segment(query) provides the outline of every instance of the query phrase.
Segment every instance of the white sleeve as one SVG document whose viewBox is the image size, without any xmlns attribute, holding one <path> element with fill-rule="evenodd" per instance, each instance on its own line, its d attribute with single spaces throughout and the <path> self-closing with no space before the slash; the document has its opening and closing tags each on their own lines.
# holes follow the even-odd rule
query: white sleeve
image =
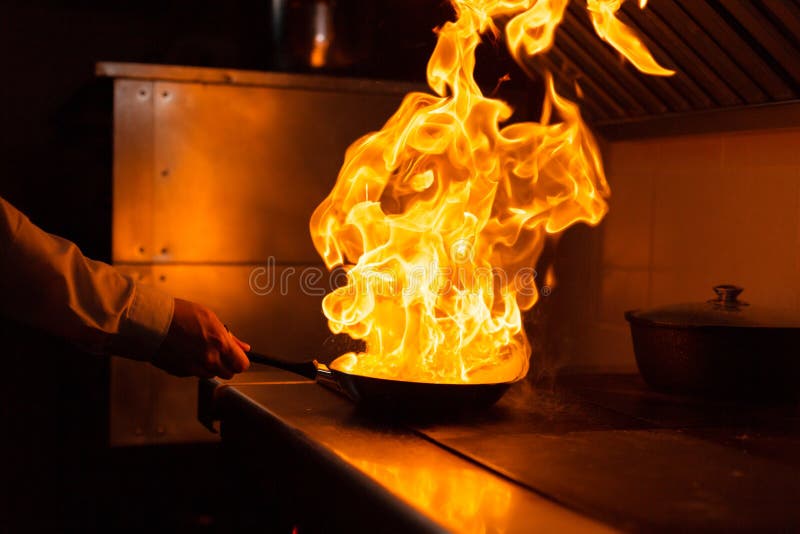
<svg viewBox="0 0 800 534">
<path fill-rule="evenodd" d="M 91 352 L 98 353 L 112 353 L 140 360 L 150 360 L 158 348 L 170 325 L 174 308 L 174 298 L 149 286 L 138 284 L 109 265 L 83 256 L 77 246 L 71 242 L 43 231 L 7 202 L 0 197 L 0 313 L 66 339 Z"/>
</svg>

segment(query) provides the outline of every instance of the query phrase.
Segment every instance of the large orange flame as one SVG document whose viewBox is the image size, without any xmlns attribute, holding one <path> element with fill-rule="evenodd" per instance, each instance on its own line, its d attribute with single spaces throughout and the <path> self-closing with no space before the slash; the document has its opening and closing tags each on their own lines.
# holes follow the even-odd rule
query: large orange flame
<svg viewBox="0 0 800 534">
<path fill-rule="evenodd" d="M 368 134 L 351 145 L 333 190 L 314 212 L 310 225 L 313 242 L 329 268 L 345 266 L 348 283 L 326 296 L 322 305 L 332 331 L 366 341 L 366 352 L 343 355 L 331 366 L 351 373 L 411 381 L 455 383 L 502 382 L 522 378 L 527 372 L 531 349 L 522 328 L 521 311 L 532 307 L 538 298 L 532 267 L 541 252 L 546 234 L 558 233 L 579 220 L 595 226 L 606 213 L 608 190 L 596 142 L 581 119 L 578 106 L 558 95 L 549 76 L 541 121 L 502 125 L 513 111 L 504 101 L 485 97 L 474 80 L 475 52 L 484 31 L 500 32 L 494 20 L 506 20 L 505 35 L 510 52 L 521 64 L 531 55 L 549 50 L 568 0 L 453 0 L 457 18 L 438 29 L 438 43 L 428 63 L 427 80 L 435 95 L 412 92 L 380 131 Z M 627 41 L 614 40 L 614 45 L 624 47 Z M 550 121 L 554 110 L 560 121 Z"/>
</svg>

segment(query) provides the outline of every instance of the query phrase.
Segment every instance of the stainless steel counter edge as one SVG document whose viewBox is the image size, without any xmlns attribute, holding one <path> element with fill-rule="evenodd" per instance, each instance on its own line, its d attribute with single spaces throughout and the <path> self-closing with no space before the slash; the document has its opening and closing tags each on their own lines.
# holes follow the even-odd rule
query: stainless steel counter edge
<svg viewBox="0 0 800 534">
<path fill-rule="evenodd" d="M 210 388 L 221 383 L 211 380 L 206 382 L 205 397 L 213 393 L 214 416 L 222 420 L 223 443 L 226 438 L 226 421 L 234 414 L 250 428 L 269 429 L 269 435 L 288 442 L 320 465 L 358 486 L 361 494 L 367 496 L 406 519 L 412 518 L 419 531 L 466 530 L 443 511 L 442 494 L 447 495 L 454 509 L 482 507 L 493 515 L 485 527 L 489 530 L 498 529 L 498 523 L 506 523 L 498 530 L 526 532 L 532 529 L 568 529 L 572 532 L 614 531 L 609 527 L 564 507 L 502 477 L 486 468 L 457 455 L 409 430 L 394 428 L 389 432 L 352 425 L 348 426 L 346 417 L 340 419 L 327 413 L 283 416 L 275 407 L 268 406 L 249 395 L 253 388 L 311 388 L 306 393 L 330 395 L 332 403 L 338 404 L 336 395 L 312 383 L 291 385 L 271 383 L 252 384 L 238 383 Z M 426 506 L 425 497 L 407 484 L 408 478 L 418 482 L 420 465 L 426 475 L 432 474 L 444 481 L 435 507 Z M 498 513 L 496 500 L 489 499 L 490 504 L 470 502 L 476 495 L 462 489 L 470 484 L 479 490 L 481 498 L 487 490 L 506 497 L 507 516 L 502 516 L 502 505 Z M 384 476 L 393 469 L 401 473 L 400 479 Z M 329 430 L 319 431 L 312 435 L 320 426 Z M 352 411 L 343 399 L 346 411 Z M 486 519 L 477 513 L 478 521 Z M 403 480 L 403 472 L 410 476 Z M 320 438 L 324 433 L 329 439 Z M 300 428 L 307 423 L 307 429 Z"/>
<path fill-rule="evenodd" d="M 277 428 L 284 430 L 284 436 L 291 441 L 293 446 L 304 449 L 316 456 L 316 460 L 335 470 L 342 477 L 362 487 L 372 498 L 380 501 L 388 508 L 395 509 L 414 524 L 414 532 L 430 532 L 435 533 L 448 532 L 444 528 L 420 512 L 412 505 L 399 498 L 389 490 L 350 464 L 332 450 L 321 444 L 265 406 L 237 390 L 235 386 L 227 386 L 217 393 L 221 397 L 228 396 L 259 411 L 260 415 L 269 417 Z"/>
</svg>

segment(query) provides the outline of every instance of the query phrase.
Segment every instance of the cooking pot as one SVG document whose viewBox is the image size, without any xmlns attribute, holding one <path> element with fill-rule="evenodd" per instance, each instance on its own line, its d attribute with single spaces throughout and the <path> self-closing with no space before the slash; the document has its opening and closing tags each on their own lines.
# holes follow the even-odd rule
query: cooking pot
<svg viewBox="0 0 800 534">
<path fill-rule="evenodd" d="M 653 388 L 664 392 L 726 398 L 749 398 L 800 397 L 800 316 L 797 312 L 751 306 L 738 298 L 744 289 L 733 285 L 718 285 L 713 288 L 717 298 L 701 303 L 679 304 L 647 310 L 626 311 L 625 317 L 630 324 L 636 361 L 642 377 Z"/>
</svg>

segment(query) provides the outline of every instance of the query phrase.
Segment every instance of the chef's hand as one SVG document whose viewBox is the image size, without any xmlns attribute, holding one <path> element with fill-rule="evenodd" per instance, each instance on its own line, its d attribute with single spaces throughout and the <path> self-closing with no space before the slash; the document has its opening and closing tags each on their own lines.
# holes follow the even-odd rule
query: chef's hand
<svg viewBox="0 0 800 534">
<path fill-rule="evenodd" d="M 244 352 L 250 350 L 250 346 L 232 335 L 211 310 L 199 304 L 176 298 L 173 317 L 168 332 L 152 362 L 156 366 L 176 376 L 188 376 L 192 375 L 207 378 L 218 376 L 225 379 L 232 378 L 233 374 L 245 371 L 249 366 L 249 360 Z"/>
</svg>

